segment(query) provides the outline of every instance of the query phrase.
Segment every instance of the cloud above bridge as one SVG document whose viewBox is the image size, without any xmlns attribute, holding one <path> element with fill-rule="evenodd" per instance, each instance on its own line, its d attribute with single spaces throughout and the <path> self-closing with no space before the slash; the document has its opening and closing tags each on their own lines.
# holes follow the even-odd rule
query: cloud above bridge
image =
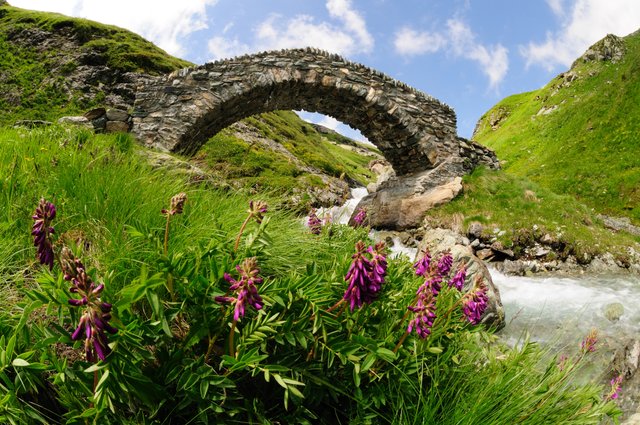
<svg viewBox="0 0 640 425">
<path fill-rule="evenodd" d="M 45 2 L 41 0 L 19 0 L 10 4 L 29 9 L 44 9 L 72 16 L 79 16 L 89 19 L 126 28 L 135 32 L 150 40 L 171 54 L 178 56 L 184 56 L 186 52 L 183 39 L 193 32 L 207 28 L 207 7 L 215 5 L 219 0 L 182 0 L 178 1 L 170 0 L 114 0 L 106 1 L 84 0 L 60 0 Z"/>
<path fill-rule="evenodd" d="M 501 44 L 487 46 L 478 42 L 475 35 L 467 24 L 458 19 L 449 19 L 445 29 L 441 31 L 418 31 L 408 26 L 403 27 L 395 33 L 394 42 L 395 52 L 405 57 L 417 56 L 445 51 L 455 57 L 459 57 L 476 62 L 480 66 L 481 70 L 489 79 L 489 85 L 490 89 L 496 89 L 507 73 L 509 66 L 508 50 Z"/>
<path fill-rule="evenodd" d="M 519 48 L 521 55 L 526 59 L 526 66 L 537 65 L 550 71 L 559 66 L 567 67 L 589 47 L 609 32 L 622 37 L 638 29 L 640 12 L 640 1 L 636 0 L 546 0 L 551 10 L 561 22 L 560 28 L 553 32 L 547 32 L 545 42 L 531 42 Z"/>
<path fill-rule="evenodd" d="M 229 38 L 224 35 L 211 38 L 208 43 L 209 53 L 216 59 L 225 58 L 256 51 L 303 47 L 314 47 L 348 56 L 358 53 L 368 53 L 372 51 L 375 43 L 373 37 L 368 30 L 365 19 L 353 6 L 350 0 L 327 0 L 326 5 L 331 21 L 318 21 L 313 16 L 301 14 L 286 18 L 279 14 L 271 14 L 255 28 L 253 40 L 250 44 L 241 41 L 237 38 Z"/>
</svg>

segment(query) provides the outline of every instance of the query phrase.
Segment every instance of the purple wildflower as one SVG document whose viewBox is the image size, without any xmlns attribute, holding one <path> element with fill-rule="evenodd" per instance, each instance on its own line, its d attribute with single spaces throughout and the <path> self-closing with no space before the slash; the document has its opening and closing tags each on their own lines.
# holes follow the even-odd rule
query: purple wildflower
<svg viewBox="0 0 640 425">
<path fill-rule="evenodd" d="M 359 227 L 363 226 L 365 221 L 367 217 L 367 210 L 364 208 L 360 208 L 356 214 L 353 218 L 353 222 L 355 223 L 355 227 Z"/>
<path fill-rule="evenodd" d="M 256 201 L 251 200 L 249 204 L 249 208 L 248 212 L 251 217 L 255 218 L 256 222 L 260 224 L 264 218 L 264 214 L 267 212 L 268 206 L 266 202 L 260 200 Z"/>
<path fill-rule="evenodd" d="M 464 295 L 463 298 L 462 305 L 463 313 L 471 324 L 479 324 L 484 313 L 487 307 L 488 296 L 487 295 L 487 287 L 482 278 L 479 278 L 470 292 Z"/>
<path fill-rule="evenodd" d="M 108 323 L 111 318 L 111 304 L 104 302 L 100 299 L 100 294 L 104 289 L 104 283 L 96 285 L 88 275 L 82 262 L 74 256 L 72 252 L 65 247 L 62 251 L 60 260 L 65 279 L 73 284 L 69 291 L 81 297 L 68 299 L 69 305 L 77 307 L 83 307 L 84 311 L 77 327 L 72 334 L 72 340 L 78 340 L 85 337 L 85 350 L 87 361 L 92 362 L 97 358 L 103 361 L 111 351 L 105 331 L 114 335 L 118 330 Z"/>
<path fill-rule="evenodd" d="M 581 342 L 581 351 L 585 354 L 588 352 L 596 352 L 596 345 L 598 341 L 597 331 L 594 327 Z"/>
<path fill-rule="evenodd" d="M 436 275 L 426 280 L 424 284 L 420 286 L 417 292 L 418 298 L 422 292 L 430 292 L 435 298 L 440 293 L 441 289 L 442 278 L 438 273 Z"/>
<path fill-rule="evenodd" d="M 318 235 L 321 233 L 322 227 L 322 223 L 321 221 L 316 214 L 316 212 L 315 208 L 310 211 L 308 218 L 307 224 L 312 234 Z"/>
<path fill-rule="evenodd" d="M 54 259 L 53 244 L 51 236 L 56 230 L 51 226 L 51 222 L 55 219 L 56 213 L 56 207 L 51 202 L 41 199 L 32 217 L 34 221 L 31 234 L 34 236 L 34 244 L 37 248 L 37 258 L 41 264 L 49 266 L 50 271 L 53 269 Z"/>
<path fill-rule="evenodd" d="M 423 297 L 419 297 L 415 306 L 408 306 L 408 309 L 415 314 L 413 318 L 409 323 L 407 331 L 409 334 L 414 328 L 419 337 L 423 339 L 428 337 L 431 333 L 432 326 L 436 317 L 435 296 L 427 294 Z"/>
<path fill-rule="evenodd" d="M 385 244 L 384 242 L 379 242 L 373 247 L 369 246 L 367 250 L 371 255 L 371 280 L 373 284 L 378 285 L 378 287 L 375 292 L 379 291 L 386 277 L 387 265 L 386 255 L 384 254 Z"/>
<path fill-rule="evenodd" d="M 605 400 L 609 401 L 610 400 L 618 399 L 620 395 L 620 390 L 623 377 L 624 376 L 620 375 L 610 380 L 610 387 L 611 385 L 610 391 L 606 397 L 605 396 Z"/>
<path fill-rule="evenodd" d="M 187 200 L 187 195 L 183 192 L 175 195 L 171 198 L 169 210 L 164 209 L 161 211 L 163 215 L 173 215 L 182 214 L 183 212 L 184 205 Z"/>
<path fill-rule="evenodd" d="M 356 306 L 361 307 L 363 303 L 372 301 L 368 292 L 372 267 L 371 261 L 365 255 L 365 247 L 363 241 L 358 241 L 355 246 L 356 252 L 352 255 L 353 261 L 344 279 L 349 283 L 347 289 L 344 294 L 343 299 L 349 302 L 350 308 L 353 311 Z"/>
<path fill-rule="evenodd" d="M 459 291 L 463 291 L 464 284 L 466 277 L 466 269 L 463 265 L 454 276 L 448 283 L 449 288 L 454 287 Z"/>
<path fill-rule="evenodd" d="M 432 278 L 426 280 L 424 284 L 420 286 L 417 292 L 417 300 L 415 305 L 406 307 L 415 314 L 413 318 L 409 323 L 407 330 L 408 333 L 415 329 L 419 337 L 423 339 L 430 335 L 432 326 L 436 316 L 436 301 L 440 291 L 442 278 L 439 274 L 435 274 Z"/>
<path fill-rule="evenodd" d="M 425 276 L 425 275 L 429 269 L 431 261 L 431 256 L 428 249 L 424 249 L 424 254 L 413 266 L 415 270 L 416 275 L 421 276 Z"/>
<path fill-rule="evenodd" d="M 443 253 L 438 262 L 437 267 L 438 271 L 442 277 L 448 274 L 451 268 L 453 261 L 453 259 L 450 253 L 451 252 L 447 252 Z"/>
<path fill-rule="evenodd" d="M 241 265 L 236 266 L 239 276 L 239 280 L 234 279 L 230 274 L 226 273 L 224 275 L 225 280 L 231 284 L 229 290 L 235 292 L 235 296 L 216 296 L 214 301 L 222 303 L 230 303 L 234 304 L 234 321 L 237 321 L 245 315 L 247 304 L 258 310 L 262 309 L 263 305 L 263 301 L 258 293 L 256 285 L 262 283 L 263 279 L 258 276 L 259 270 L 257 266 L 257 259 L 253 257 L 244 260 Z"/>
</svg>

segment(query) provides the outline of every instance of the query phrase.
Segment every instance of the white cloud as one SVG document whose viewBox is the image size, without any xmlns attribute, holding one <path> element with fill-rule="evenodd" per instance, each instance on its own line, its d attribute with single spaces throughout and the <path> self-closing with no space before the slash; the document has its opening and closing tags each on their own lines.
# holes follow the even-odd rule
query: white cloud
<svg viewBox="0 0 640 425">
<path fill-rule="evenodd" d="M 493 46 L 485 46 L 477 42 L 475 36 L 469 27 L 462 21 L 455 19 L 450 19 L 447 23 L 448 33 L 448 37 L 452 46 L 454 54 L 478 62 L 481 67 L 482 71 L 489 79 L 490 88 L 495 89 L 505 76 L 508 70 L 508 50 L 500 44 Z"/>
<path fill-rule="evenodd" d="M 495 89 L 504 78 L 508 70 L 508 50 L 500 44 L 493 46 L 486 46 L 478 43 L 475 36 L 467 24 L 457 19 L 450 19 L 447 23 L 447 29 L 441 32 L 419 32 L 409 27 L 405 27 L 396 32 L 394 43 L 395 49 L 398 54 L 405 56 L 411 56 L 438 52 L 446 49 L 456 57 L 460 57 L 477 62 L 480 66 L 482 71 L 489 79 L 490 88 Z"/>
<path fill-rule="evenodd" d="M 354 34 L 358 40 L 362 50 L 368 53 L 374 47 L 374 39 L 368 31 L 366 27 L 366 22 L 358 12 L 353 9 L 350 0 L 328 0 L 326 6 L 331 16 L 342 21 L 348 32 L 350 32 Z"/>
<path fill-rule="evenodd" d="M 440 33 L 419 32 L 409 27 L 404 27 L 395 33 L 394 48 L 400 55 L 407 56 L 413 56 L 436 52 L 445 46 L 447 41 Z"/>
<path fill-rule="evenodd" d="M 237 38 L 229 39 L 218 36 L 208 40 L 208 50 L 214 57 L 219 59 L 226 58 L 230 58 L 250 52 L 251 47 L 241 42 Z"/>
<path fill-rule="evenodd" d="M 45 2 L 38 0 L 13 0 L 9 3 L 15 6 L 31 9 L 52 11 L 99 21 L 106 24 L 116 25 L 130 30 L 137 33 L 150 40 L 173 55 L 181 55 L 186 51 L 180 39 L 193 32 L 207 27 L 206 6 L 215 4 L 219 0 L 138 0 L 134 1 L 126 0 L 97 1 L 89 0 L 60 0 Z"/>
<path fill-rule="evenodd" d="M 341 122 L 336 119 L 332 117 L 328 116 L 325 115 L 322 120 L 318 122 L 318 124 L 333 130 L 335 131 L 341 124 Z"/>
<path fill-rule="evenodd" d="M 640 2 L 636 0 L 573 0 L 572 6 L 565 8 L 565 17 L 558 31 L 546 33 L 546 41 L 538 43 L 532 42 L 525 46 L 520 46 L 520 53 L 525 57 L 527 65 L 539 65 L 550 71 L 559 66 L 567 67 L 591 45 L 609 33 L 623 36 L 638 29 L 640 25 Z M 548 0 L 549 5 L 555 13 L 555 2 Z"/>
<path fill-rule="evenodd" d="M 564 14 L 564 1 L 562 0 L 546 0 L 546 1 L 548 5 L 556 16 L 562 17 Z"/>
<path fill-rule="evenodd" d="M 313 17 L 306 15 L 298 15 L 288 20 L 284 24 L 280 15 L 272 15 L 259 25 L 256 32 L 255 50 L 266 50 L 303 47 L 310 46 L 341 54 L 351 54 L 358 50 L 354 38 L 348 33 L 326 22 L 315 23 Z"/>
<path fill-rule="evenodd" d="M 270 15 L 255 28 L 253 41 L 249 44 L 239 43 L 237 39 L 224 39 L 219 36 L 213 37 L 209 51 L 215 60 L 224 57 L 219 55 L 220 51 L 233 51 L 234 47 L 240 52 L 268 50 L 287 48 L 314 47 L 344 55 L 350 55 L 358 53 L 367 53 L 373 50 L 374 42 L 374 37 L 368 32 L 365 19 L 353 8 L 350 0 L 327 0 L 326 5 L 331 21 L 319 21 L 309 15 L 300 14 L 287 19 L 277 14 Z M 220 46 L 229 48 L 221 49 Z"/>
</svg>

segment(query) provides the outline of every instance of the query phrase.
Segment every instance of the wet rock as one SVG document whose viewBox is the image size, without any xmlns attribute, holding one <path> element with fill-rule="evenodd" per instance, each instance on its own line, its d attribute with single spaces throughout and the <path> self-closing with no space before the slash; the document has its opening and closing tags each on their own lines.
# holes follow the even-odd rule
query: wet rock
<svg viewBox="0 0 640 425">
<path fill-rule="evenodd" d="M 471 223 L 470 223 L 468 228 L 467 233 L 470 238 L 480 239 L 482 238 L 482 234 L 484 229 L 482 224 L 478 222 L 473 222 Z"/>
<path fill-rule="evenodd" d="M 487 248 L 476 251 L 476 256 L 481 260 L 485 261 L 489 261 L 494 257 L 494 253 L 492 249 L 488 248 Z"/>
<path fill-rule="evenodd" d="M 614 322 L 618 321 L 624 313 L 624 305 L 618 302 L 607 304 L 604 308 L 604 315 L 609 321 Z"/>
</svg>

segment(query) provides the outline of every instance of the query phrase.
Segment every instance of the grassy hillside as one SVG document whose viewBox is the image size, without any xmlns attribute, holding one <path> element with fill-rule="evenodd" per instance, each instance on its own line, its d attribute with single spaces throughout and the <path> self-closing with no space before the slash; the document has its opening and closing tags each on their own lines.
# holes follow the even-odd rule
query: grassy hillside
<svg viewBox="0 0 640 425">
<path fill-rule="evenodd" d="M 629 216 L 636 224 L 640 224 L 640 122 L 637 118 L 640 114 L 640 33 L 635 33 L 623 39 L 624 55 L 621 61 L 578 59 L 568 72 L 559 75 L 541 89 L 508 97 L 489 110 L 479 121 L 474 139 L 496 150 L 499 158 L 504 161 L 504 169 L 507 173 L 528 178 L 557 193 L 574 195 L 580 201 L 599 212 L 619 216 Z M 591 49 L 604 49 L 601 42 Z"/>
<path fill-rule="evenodd" d="M 22 119 L 54 120 L 63 115 L 81 112 L 104 101 L 106 93 L 98 87 L 101 83 L 117 83 L 125 72 L 141 72 L 158 75 L 187 66 L 189 62 L 172 57 L 148 41 L 129 31 L 87 20 L 67 17 L 59 14 L 30 11 L 6 5 L 0 8 L 0 124 L 9 124 Z M 97 78 L 102 81 L 74 81 L 81 72 L 83 66 L 100 66 L 102 71 Z M 89 97 L 83 85 L 96 86 Z"/>
</svg>

